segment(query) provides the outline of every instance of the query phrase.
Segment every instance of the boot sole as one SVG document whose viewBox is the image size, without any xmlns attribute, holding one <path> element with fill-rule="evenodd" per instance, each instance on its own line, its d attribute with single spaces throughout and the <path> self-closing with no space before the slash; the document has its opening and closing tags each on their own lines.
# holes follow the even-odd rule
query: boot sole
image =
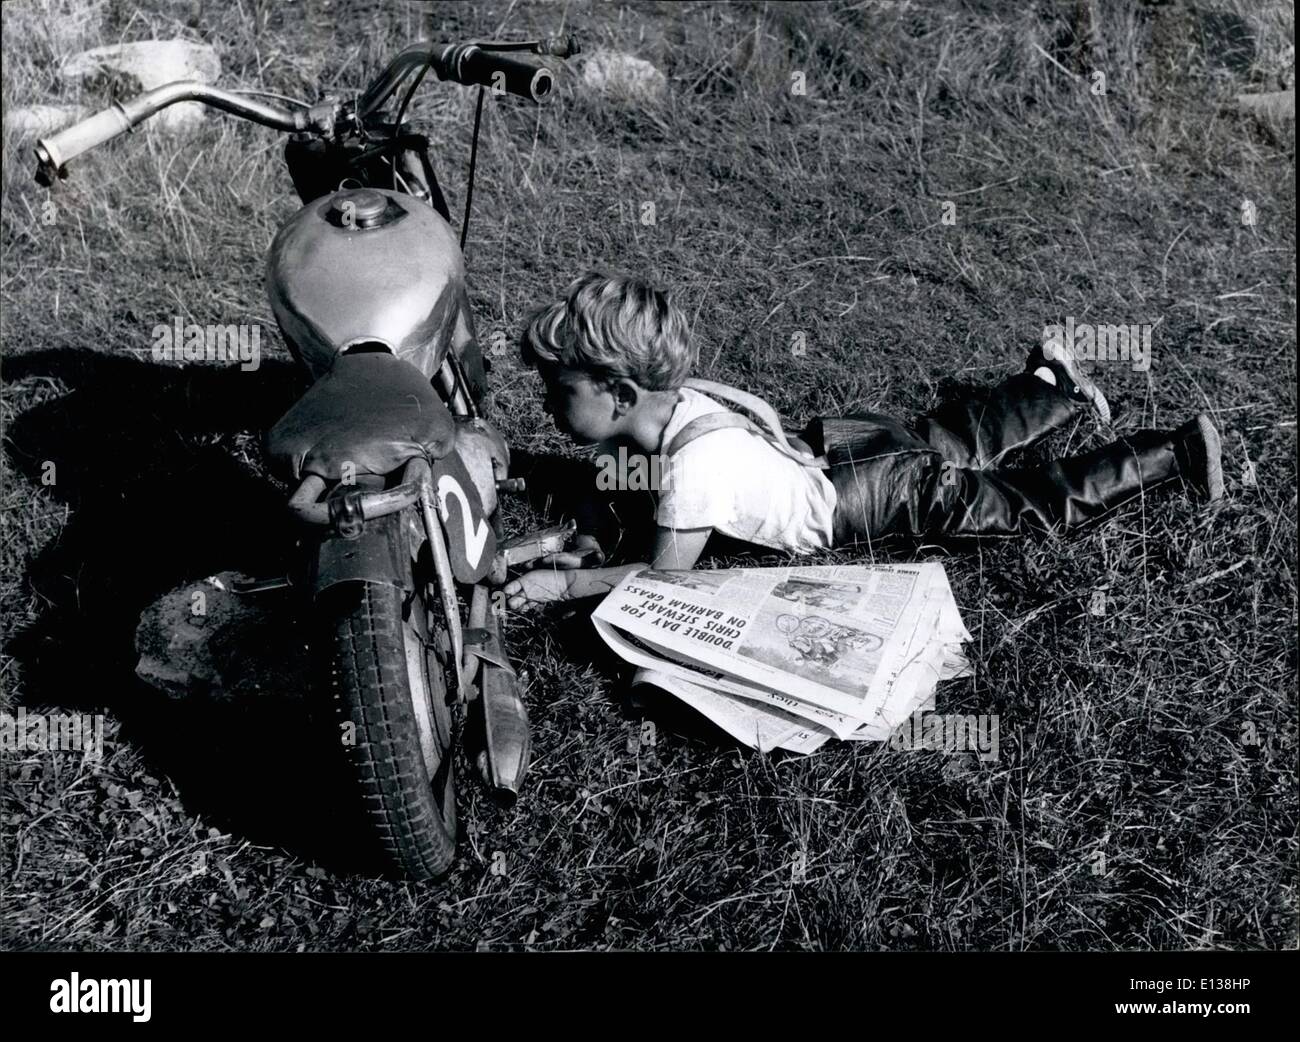
<svg viewBox="0 0 1300 1042">
<path fill-rule="evenodd" d="M 1111 421 L 1111 413 L 1109 405 L 1104 395 L 1095 385 L 1090 385 L 1090 389 L 1084 392 L 1103 424 L 1109 425 Z"/>
<path fill-rule="evenodd" d="M 1060 366 L 1083 395 L 1102 423 L 1108 426 L 1111 422 L 1111 411 L 1108 403 L 1100 388 L 1077 368 L 1077 361 L 1071 350 L 1054 351 L 1050 359 L 1045 351 L 1040 352 L 1043 358 Z"/>
<path fill-rule="evenodd" d="M 1213 502 L 1223 499 L 1225 488 L 1222 467 L 1222 453 L 1221 440 L 1217 429 L 1207 414 L 1201 413 L 1196 417 L 1197 428 L 1205 447 L 1206 463 L 1205 483 L 1208 501 Z"/>
</svg>

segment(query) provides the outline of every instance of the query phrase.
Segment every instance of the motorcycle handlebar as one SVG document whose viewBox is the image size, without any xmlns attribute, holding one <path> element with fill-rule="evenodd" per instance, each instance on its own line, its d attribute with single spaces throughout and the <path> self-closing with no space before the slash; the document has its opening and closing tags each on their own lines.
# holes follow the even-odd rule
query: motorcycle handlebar
<svg viewBox="0 0 1300 1042">
<path fill-rule="evenodd" d="M 49 187 L 68 161 L 136 126 L 167 106 L 183 101 L 197 101 L 278 130 L 296 132 L 312 130 L 331 134 L 334 126 L 318 124 L 319 114 L 309 106 L 292 112 L 193 80 L 165 84 L 100 112 L 36 143 L 35 150 L 38 163 L 37 182 Z M 357 103 L 357 115 L 364 118 L 377 109 L 415 67 L 430 64 L 440 79 L 501 90 L 540 103 L 548 98 L 555 84 L 550 70 L 475 44 L 459 44 L 434 47 L 419 43 L 403 50 L 369 86 Z M 555 38 L 518 46 L 561 57 L 578 52 L 577 41 Z"/>
<path fill-rule="evenodd" d="M 34 150 L 38 160 L 37 182 L 48 186 L 59 169 L 69 160 L 113 138 L 130 128 L 131 124 L 119 104 L 114 105 L 57 133 L 50 138 L 38 140 Z"/>
<path fill-rule="evenodd" d="M 365 117 L 377 110 L 393 93 L 411 71 L 423 65 L 430 65 L 439 79 L 470 85 L 480 85 L 502 90 L 541 104 L 549 97 L 554 85 L 553 74 L 545 66 L 535 65 L 474 44 L 461 44 L 434 46 L 421 43 L 406 48 L 380 73 L 363 94 L 357 106 L 358 115 Z M 542 41 L 551 47 L 546 53 L 567 54 L 557 45 Z M 569 47 L 576 48 L 576 43 L 570 42 Z"/>
<path fill-rule="evenodd" d="M 38 161 L 37 181 L 47 186 L 68 161 L 132 128 L 168 106 L 183 101 L 197 101 L 276 129 L 291 131 L 305 130 L 308 125 L 308 109 L 292 112 L 196 81 L 181 80 L 162 85 L 123 103 L 118 103 L 47 138 L 38 140 L 34 150 Z"/>
<path fill-rule="evenodd" d="M 452 75 L 446 76 L 463 84 L 478 84 L 507 92 L 540 104 L 549 97 L 555 83 L 551 71 L 546 67 L 525 62 L 502 53 L 483 50 L 474 45 L 469 45 L 451 59 L 455 62 Z"/>
</svg>

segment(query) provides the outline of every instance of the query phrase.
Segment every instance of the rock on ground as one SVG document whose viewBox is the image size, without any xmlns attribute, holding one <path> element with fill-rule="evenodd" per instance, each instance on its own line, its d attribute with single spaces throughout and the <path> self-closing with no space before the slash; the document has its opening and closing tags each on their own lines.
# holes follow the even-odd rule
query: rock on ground
<svg viewBox="0 0 1300 1042">
<path fill-rule="evenodd" d="M 127 80 L 119 94 L 147 91 L 170 81 L 190 79 L 213 84 L 221 72 L 220 60 L 212 46 L 179 39 L 141 41 L 97 47 L 77 54 L 64 62 L 60 73 L 69 80 L 87 82 L 102 78 Z M 184 102 L 165 109 L 149 122 L 170 130 L 179 130 L 193 125 L 204 118 L 204 105 L 194 102 Z"/>
<path fill-rule="evenodd" d="M 3 122 L 4 129 L 22 137 L 44 137 L 67 127 L 91 114 L 90 110 L 82 106 L 46 105 L 28 105 L 4 111 Z"/>
<path fill-rule="evenodd" d="M 1295 120 L 1295 91 L 1291 90 L 1257 94 L 1241 94 L 1235 98 L 1241 112 L 1250 113 L 1263 120 Z"/>
<path fill-rule="evenodd" d="M 597 48 L 586 58 L 582 70 L 582 79 L 586 86 L 601 93 L 632 99 L 658 99 L 667 92 L 667 79 L 663 72 L 647 61 L 625 53 Z"/>
<path fill-rule="evenodd" d="M 228 700 L 271 694 L 289 698 L 306 696 L 309 662 L 301 626 L 293 611 L 293 594 L 287 589 L 247 594 L 234 593 L 234 584 L 247 578 L 238 572 L 228 571 L 174 589 L 153 603 L 141 616 L 134 643 L 140 657 L 135 671 L 142 680 L 172 698 L 201 697 Z"/>
</svg>

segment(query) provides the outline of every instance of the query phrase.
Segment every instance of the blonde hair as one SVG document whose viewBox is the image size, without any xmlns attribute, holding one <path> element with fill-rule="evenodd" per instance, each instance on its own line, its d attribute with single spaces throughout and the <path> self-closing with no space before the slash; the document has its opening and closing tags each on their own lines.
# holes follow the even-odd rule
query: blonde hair
<svg viewBox="0 0 1300 1042">
<path fill-rule="evenodd" d="M 581 370 L 593 377 L 606 380 L 628 378 L 647 390 L 675 390 L 683 385 L 697 357 L 690 340 L 686 318 L 664 292 L 636 278 L 589 272 L 569 284 L 562 299 L 539 309 L 528 322 L 521 336 L 521 353 L 527 365 L 547 364 Z"/>
</svg>

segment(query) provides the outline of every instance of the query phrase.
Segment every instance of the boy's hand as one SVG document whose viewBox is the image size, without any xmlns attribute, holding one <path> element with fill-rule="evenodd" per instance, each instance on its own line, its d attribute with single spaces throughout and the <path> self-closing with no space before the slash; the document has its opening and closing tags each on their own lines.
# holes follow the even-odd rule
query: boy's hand
<svg viewBox="0 0 1300 1042">
<path fill-rule="evenodd" d="M 573 576 L 572 571 L 545 569 L 534 569 L 509 582 L 502 588 L 506 598 L 507 607 L 511 610 L 528 611 L 547 603 L 569 599 Z"/>
<path fill-rule="evenodd" d="M 582 534 L 575 536 L 573 548 L 543 557 L 540 563 L 559 569 L 574 569 L 590 567 L 598 567 L 604 563 L 605 557 L 597 539 L 593 535 Z"/>
</svg>

